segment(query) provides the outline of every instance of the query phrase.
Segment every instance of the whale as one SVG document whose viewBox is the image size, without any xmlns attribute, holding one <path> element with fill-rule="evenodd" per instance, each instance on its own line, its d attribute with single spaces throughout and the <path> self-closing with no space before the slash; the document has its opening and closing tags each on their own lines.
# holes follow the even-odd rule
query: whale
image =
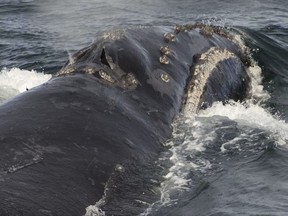
<svg viewBox="0 0 288 216">
<path fill-rule="evenodd" d="M 72 55 L 66 63 L 48 82 L 28 90 L 7 101 L 0 106 L 0 215 L 47 216 L 84 215 L 87 207 L 95 204 L 109 215 L 136 215 L 143 211 L 143 206 L 138 206 L 131 203 L 131 207 L 113 206 L 117 201 L 121 202 L 130 190 L 138 187 L 136 196 L 148 200 L 151 193 L 136 182 L 124 185 L 135 176 L 148 170 L 160 153 L 167 148 L 164 144 L 171 136 L 173 120 L 181 113 L 195 113 L 210 106 L 215 101 L 227 102 L 228 100 L 243 101 L 249 93 L 250 80 L 246 70 L 248 64 L 238 45 L 233 42 L 233 35 L 225 29 L 197 24 L 190 24 L 173 27 L 138 27 L 104 32 L 95 42 Z"/>
</svg>

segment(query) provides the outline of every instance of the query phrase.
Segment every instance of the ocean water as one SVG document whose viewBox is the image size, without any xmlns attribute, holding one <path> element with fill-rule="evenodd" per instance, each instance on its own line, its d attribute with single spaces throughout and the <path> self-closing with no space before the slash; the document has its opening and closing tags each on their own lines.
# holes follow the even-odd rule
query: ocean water
<svg viewBox="0 0 288 216">
<path fill-rule="evenodd" d="M 95 41 L 102 32 L 117 29 L 144 26 L 170 26 L 198 22 L 226 27 L 237 33 L 242 43 L 250 49 L 249 57 L 255 61 L 255 66 L 250 72 L 255 81 L 251 98 L 243 104 L 232 102 L 225 105 L 216 103 L 211 107 L 196 114 L 181 114 L 173 124 L 173 137 L 166 142 L 167 150 L 159 155 L 159 161 L 154 162 L 161 168 L 161 176 L 156 176 L 160 172 L 151 173 L 151 179 L 158 178 L 160 182 L 159 186 L 152 189 L 159 192 L 159 199 L 150 203 L 138 200 L 143 206 L 143 211 L 140 215 L 206 216 L 243 215 L 288 215 L 288 53 L 288 2 L 284 0 L 254 0 L 232 1 L 220 0 L 216 1 L 184 0 L 116 0 L 77 0 L 0 0 L 0 104 L 20 93 L 49 80 L 64 64 L 74 52 Z M 114 215 L 131 215 L 128 210 L 107 206 L 100 206 L 99 200 L 95 200 L 95 205 L 87 206 L 86 215 L 112 215 L 112 208 Z M 126 204 L 122 208 L 129 206 L 129 198 Z"/>
</svg>

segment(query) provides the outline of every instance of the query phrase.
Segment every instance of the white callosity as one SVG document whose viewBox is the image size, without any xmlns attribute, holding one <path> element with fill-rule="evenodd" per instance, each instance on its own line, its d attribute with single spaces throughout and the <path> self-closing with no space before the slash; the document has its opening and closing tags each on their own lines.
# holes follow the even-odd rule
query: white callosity
<svg viewBox="0 0 288 216">
<path fill-rule="evenodd" d="M 184 115 L 186 113 L 196 113 L 205 84 L 212 72 L 216 67 L 218 63 L 224 60 L 231 58 L 237 58 L 234 54 L 226 49 L 222 49 L 215 47 L 211 47 L 208 51 L 200 55 L 199 63 L 194 67 L 193 76 L 193 84 L 189 84 L 190 86 L 186 93 L 187 95 L 187 100 L 183 108 Z"/>
<path fill-rule="evenodd" d="M 232 38 L 232 42 L 237 45 L 243 55 L 249 58 L 250 64 L 246 71 L 250 79 L 250 89 L 251 101 L 252 99 L 254 103 L 260 103 L 265 101 L 269 99 L 270 97 L 269 93 L 263 89 L 262 81 L 263 77 L 262 76 L 262 71 L 258 64 L 257 63 L 253 58 L 250 49 L 245 44 L 243 38 L 246 35 L 240 36 L 242 35 L 234 35 Z"/>
<path fill-rule="evenodd" d="M 118 40 L 122 38 L 123 37 L 126 30 L 124 29 L 119 29 L 121 30 L 110 31 L 104 32 L 101 37 L 106 40 L 108 39 L 113 40 Z"/>
</svg>

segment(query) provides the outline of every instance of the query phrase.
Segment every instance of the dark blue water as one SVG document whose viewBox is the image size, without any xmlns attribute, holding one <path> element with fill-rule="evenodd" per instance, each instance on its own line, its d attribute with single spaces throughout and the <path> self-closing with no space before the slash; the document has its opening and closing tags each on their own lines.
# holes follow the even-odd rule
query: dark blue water
<svg viewBox="0 0 288 216">
<path fill-rule="evenodd" d="M 288 155 L 288 123 L 288 60 L 288 2 L 284 0 L 201 1 L 183 0 L 133 0 L 106 1 L 94 0 L 60 0 L 0 0 L 0 70 L 11 74 L 11 68 L 54 74 L 62 67 L 71 54 L 96 40 L 103 32 L 113 29 L 130 28 L 142 26 L 173 26 L 177 23 L 184 24 L 199 21 L 204 23 L 227 27 L 241 35 L 247 46 L 251 49 L 250 53 L 261 69 L 263 89 L 262 93 L 268 94 L 270 98 L 257 102 L 250 102 L 246 105 L 236 104 L 229 104 L 225 106 L 218 104 L 196 115 L 178 117 L 174 126 L 174 135 L 171 141 L 167 143 L 167 152 L 163 152 L 158 162 L 163 168 L 160 178 L 162 183 L 154 190 L 159 192 L 159 200 L 143 204 L 143 215 L 220 215 L 288 215 Z M 119 206 L 103 206 L 107 216 L 112 214 L 123 209 Z M 0 85 L 7 78 L 1 75 Z M 151 178 L 158 175 L 150 170 Z M 2 94 L 5 90 L 3 83 L 0 87 Z M 130 201 L 128 196 L 127 202 L 123 201 L 127 207 Z"/>
</svg>

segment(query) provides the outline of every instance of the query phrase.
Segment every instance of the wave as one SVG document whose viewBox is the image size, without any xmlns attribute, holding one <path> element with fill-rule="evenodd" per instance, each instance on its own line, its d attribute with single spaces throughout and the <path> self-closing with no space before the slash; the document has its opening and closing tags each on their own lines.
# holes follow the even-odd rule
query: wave
<svg viewBox="0 0 288 216">
<path fill-rule="evenodd" d="M 25 91 L 42 84 L 43 83 L 49 80 L 52 76 L 53 75 L 42 73 L 44 72 L 39 72 L 32 70 L 31 71 L 17 68 L 13 68 L 9 69 L 7 68 L 3 68 L 0 72 L 0 104 L 4 102 L 4 101 L 17 95 Z"/>
<path fill-rule="evenodd" d="M 173 126 L 173 137 L 166 144 L 169 148 L 170 153 L 163 154 L 158 161 L 159 165 L 168 164 L 172 164 L 168 169 L 160 188 L 161 194 L 160 200 L 152 204 L 141 216 L 166 214 L 172 206 L 176 207 L 180 203 L 185 206 L 185 200 L 192 199 L 206 187 L 198 184 L 203 178 L 207 178 L 215 176 L 224 171 L 225 167 L 223 164 L 249 158 L 255 158 L 264 153 L 266 149 L 273 148 L 279 146 L 287 148 L 287 143 L 288 137 L 287 133 L 288 129 L 288 124 L 277 116 L 273 115 L 266 109 L 257 104 L 244 104 L 233 102 L 226 104 L 216 102 L 211 107 L 196 114 L 188 116 L 180 116 L 175 122 Z M 196 191 L 201 187 L 199 192 Z"/>
</svg>

